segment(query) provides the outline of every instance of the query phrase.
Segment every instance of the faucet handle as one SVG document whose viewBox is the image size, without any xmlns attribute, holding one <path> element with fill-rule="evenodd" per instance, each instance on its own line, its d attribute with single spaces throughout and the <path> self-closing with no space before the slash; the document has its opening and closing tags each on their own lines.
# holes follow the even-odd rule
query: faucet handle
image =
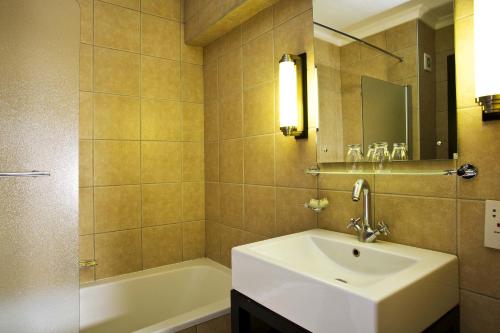
<svg viewBox="0 0 500 333">
<path fill-rule="evenodd" d="M 351 218 L 349 224 L 347 225 L 347 229 L 352 228 L 359 228 L 359 227 L 360 218 L 359 217 L 357 218 Z"/>
<path fill-rule="evenodd" d="M 390 230 L 388 226 L 382 221 L 378 223 L 378 227 L 377 229 L 378 231 L 386 236 L 388 236 L 390 234 Z"/>
</svg>

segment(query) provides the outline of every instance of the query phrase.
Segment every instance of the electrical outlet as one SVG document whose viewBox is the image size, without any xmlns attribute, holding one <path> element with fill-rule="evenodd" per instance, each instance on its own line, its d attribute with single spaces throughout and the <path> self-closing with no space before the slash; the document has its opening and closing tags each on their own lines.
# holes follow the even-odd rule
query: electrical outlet
<svg viewBox="0 0 500 333">
<path fill-rule="evenodd" d="M 484 246 L 497 249 L 500 249 L 500 201 L 486 200 L 485 209 L 485 225 L 484 232 L 485 230 L 484 239 Z"/>
</svg>

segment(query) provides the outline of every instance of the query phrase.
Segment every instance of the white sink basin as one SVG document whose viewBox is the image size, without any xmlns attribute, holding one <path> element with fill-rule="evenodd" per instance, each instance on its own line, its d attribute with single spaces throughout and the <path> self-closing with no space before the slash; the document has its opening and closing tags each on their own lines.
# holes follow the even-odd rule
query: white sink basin
<svg viewBox="0 0 500 333">
<path fill-rule="evenodd" d="M 456 256 L 387 242 L 361 243 L 354 236 L 323 230 L 312 230 L 236 247 L 232 251 L 232 278 L 233 288 L 288 319 L 315 333 L 338 332 L 346 333 L 357 332 L 361 333 L 380 332 L 386 333 L 421 332 L 458 304 L 458 262 Z"/>
</svg>

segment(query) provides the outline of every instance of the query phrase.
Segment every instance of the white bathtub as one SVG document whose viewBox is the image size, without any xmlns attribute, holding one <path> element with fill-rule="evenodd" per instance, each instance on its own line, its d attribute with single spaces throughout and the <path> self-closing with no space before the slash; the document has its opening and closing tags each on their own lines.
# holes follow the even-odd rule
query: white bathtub
<svg viewBox="0 0 500 333">
<path fill-rule="evenodd" d="M 230 303 L 231 274 L 229 269 L 209 259 L 203 258 L 114 277 L 82 285 L 80 289 L 80 332 L 99 333 L 150 332 L 165 333 L 176 332 L 222 315 L 229 313 Z"/>
</svg>

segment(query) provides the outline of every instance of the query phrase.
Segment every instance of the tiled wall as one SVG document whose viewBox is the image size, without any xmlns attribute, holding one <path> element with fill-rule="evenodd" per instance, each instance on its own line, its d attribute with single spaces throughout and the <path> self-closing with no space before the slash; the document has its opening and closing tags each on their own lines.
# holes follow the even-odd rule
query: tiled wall
<svg viewBox="0 0 500 333">
<path fill-rule="evenodd" d="M 97 268 L 81 270 L 81 281 L 87 281 L 204 256 L 204 196 L 203 49 L 186 46 L 182 41 L 181 0 L 114 0 L 104 1 L 80 0 L 81 10 L 80 119 L 80 231 L 81 259 L 97 259 Z"/>
<path fill-rule="evenodd" d="M 500 139 L 500 121 L 482 122 L 480 109 L 474 101 L 474 51 L 473 24 L 474 20 L 472 0 L 455 0 L 455 41 L 457 77 L 457 90 L 459 163 L 471 161 L 481 170 L 479 176 L 471 182 L 459 181 L 457 191 L 458 200 L 457 205 L 458 254 L 460 259 L 460 273 L 462 324 L 462 332 L 485 333 L 498 332 L 500 325 L 500 285 L 498 277 L 500 273 L 500 251 L 483 247 L 484 213 L 484 199 L 500 200 L 500 166 L 498 162 L 500 147 L 496 144 Z"/>
<path fill-rule="evenodd" d="M 310 0 L 282 0 L 275 5 L 260 12 L 251 19 L 205 48 L 205 117 L 206 213 L 207 218 L 206 235 L 206 256 L 230 266 L 230 251 L 233 246 L 270 237 L 313 228 L 317 225 L 316 214 L 303 208 L 303 204 L 317 195 L 316 177 L 304 175 L 303 169 L 316 163 L 315 125 L 311 124 L 307 141 L 283 136 L 279 130 L 278 97 L 278 62 L 283 53 L 298 54 L 304 52 L 312 56 L 313 48 L 312 5 Z M 308 69 L 312 72 L 314 58 L 308 57 Z"/>
</svg>

